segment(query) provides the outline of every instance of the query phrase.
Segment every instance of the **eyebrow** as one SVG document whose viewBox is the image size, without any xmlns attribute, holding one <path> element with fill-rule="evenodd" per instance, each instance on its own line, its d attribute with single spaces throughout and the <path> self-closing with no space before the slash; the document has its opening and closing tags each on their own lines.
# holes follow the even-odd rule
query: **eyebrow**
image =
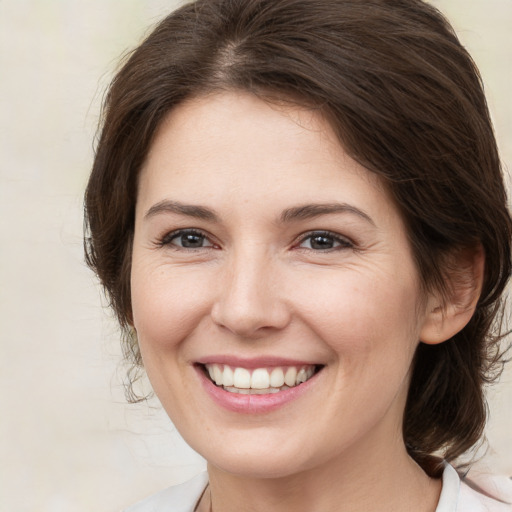
<svg viewBox="0 0 512 512">
<path fill-rule="evenodd" d="M 315 218 L 324 215 L 346 213 L 356 215 L 375 226 L 375 224 L 371 217 L 363 211 L 351 205 L 344 203 L 328 203 L 324 204 L 306 204 L 288 208 L 283 211 L 280 217 L 280 223 L 287 223 L 295 221 Z M 149 208 L 144 217 L 146 219 L 162 213 L 170 213 L 183 215 L 212 222 L 220 222 L 219 216 L 212 209 L 198 205 L 191 205 L 169 200 L 162 200 Z"/>
<path fill-rule="evenodd" d="M 219 219 L 215 212 L 209 208 L 197 205 L 191 205 L 185 204 L 175 201 L 167 200 L 163 200 L 152 206 L 146 213 L 144 217 L 146 219 L 153 217 L 161 213 L 171 213 L 183 215 L 203 220 L 214 222 L 218 222 Z"/>
<path fill-rule="evenodd" d="M 282 223 L 293 222 L 291 221 L 310 219 L 320 216 L 325 215 L 343 213 L 347 213 L 356 215 L 365 220 L 374 226 L 375 224 L 371 217 L 363 211 L 351 205 L 344 203 L 328 203 L 326 204 L 308 204 L 289 208 L 283 211 L 280 219 Z"/>
</svg>

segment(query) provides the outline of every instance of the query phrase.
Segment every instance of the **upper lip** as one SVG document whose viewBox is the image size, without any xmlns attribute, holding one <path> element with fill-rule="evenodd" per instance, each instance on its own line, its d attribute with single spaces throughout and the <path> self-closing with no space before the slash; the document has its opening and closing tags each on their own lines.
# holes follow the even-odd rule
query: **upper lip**
<svg viewBox="0 0 512 512">
<path fill-rule="evenodd" d="M 237 367 L 249 369 L 253 369 L 267 367 L 287 367 L 294 366 L 298 367 L 303 366 L 319 365 L 322 363 L 303 360 L 293 359 L 276 356 L 263 356 L 248 358 L 229 355 L 214 355 L 202 357 L 194 362 L 201 365 L 212 364 L 220 364 L 227 365 L 231 367 Z"/>
</svg>

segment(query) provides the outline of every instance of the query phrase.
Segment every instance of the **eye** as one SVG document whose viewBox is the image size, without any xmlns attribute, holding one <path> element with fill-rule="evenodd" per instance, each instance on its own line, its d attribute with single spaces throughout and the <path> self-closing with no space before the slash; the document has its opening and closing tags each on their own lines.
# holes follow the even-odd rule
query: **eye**
<svg viewBox="0 0 512 512">
<path fill-rule="evenodd" d="M 198 249 L 210 247 L 213 247 L 214 245 L 205 234 L 200 231 L 191 229 L 186 229 L 169 233 L 162 239 L 161 244 L 162 246 L 167 245 L 171 245 L 181 249 Z"/>
<path fill-rule="evenodd" d="M 317 231 L 303 236 L 299 242 L 298 247 L 316 251 L 326 251 L 353 247 L 353 244 L 346 238 L 334 233 L 325 231 Z"/>
</svg>

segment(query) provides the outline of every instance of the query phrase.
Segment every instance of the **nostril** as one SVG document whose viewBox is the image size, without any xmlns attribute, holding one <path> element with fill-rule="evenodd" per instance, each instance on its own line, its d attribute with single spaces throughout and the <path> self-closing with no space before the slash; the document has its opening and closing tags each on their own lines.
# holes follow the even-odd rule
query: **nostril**
<svg viewBox="0 0 512 512">
<path fill-rule="evenodd" d="M 280 305 L 276 305 L 272 306 L 268 308 L 244 308 L 239 305 L 231 308 L 226 307 L 224 308 L 218 307 L 213 309 L 211 316 L 214 323 L 221 329 L 229 332 L 241 338 L 249 339 L 252 338 L 259 338 L 263 336 L 267 336 L 271 331 L 285 328 L 289 323 L 291 318 L 288 312 L 283 310 Z"/>
</svg>

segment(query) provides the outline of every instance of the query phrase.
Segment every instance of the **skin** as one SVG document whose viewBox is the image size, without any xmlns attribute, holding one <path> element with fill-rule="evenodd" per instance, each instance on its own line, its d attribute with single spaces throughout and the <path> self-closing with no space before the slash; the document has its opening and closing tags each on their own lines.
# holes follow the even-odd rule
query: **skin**
<svg viewBox="0 0 512 512">
<path fill-rule="evenodd" d="M 435 297 L 423 295 L 402 219 L 379 180 L 349 157 L 336 139 L 328 123 L 317 113 L 297 107 L 272 105 L 244 92 L 226 92 L 186 101 L 171 112 L 158 131 L 140 176 L 136 213 L 131 282 L 134 323 L 146 371 L 163 406 L 186 441 L 208 461 L 210 486 L 198 508 L 231 511 L 435 511 L 441 483 L 428 477 L 405 452 L 401 429 L 412 359 L 419 340 L 437 344 L 470 319 L 458 314 L 455 320 L 441 313 Z M 195 362 L 215 355 L 291 357 L 324 366 L 306 393 L 282 407 L 264 414 L 242 414 L 224 409 L 214 402 L 201 386 Z M 345 204 L 343 211 L 282 220 L 283 212 L 304 205 L 330 205 Z M 168 203 L 206 207 L 216 218 L 200 218 L 164 205 Z M 186 248 L 175 231 L 192 228 L 199 233 L 199 247 Z M 312 230 L 335 233 L 326 237 L 334 246 L 326 251 L 313 244 Z"/>
</svg>

